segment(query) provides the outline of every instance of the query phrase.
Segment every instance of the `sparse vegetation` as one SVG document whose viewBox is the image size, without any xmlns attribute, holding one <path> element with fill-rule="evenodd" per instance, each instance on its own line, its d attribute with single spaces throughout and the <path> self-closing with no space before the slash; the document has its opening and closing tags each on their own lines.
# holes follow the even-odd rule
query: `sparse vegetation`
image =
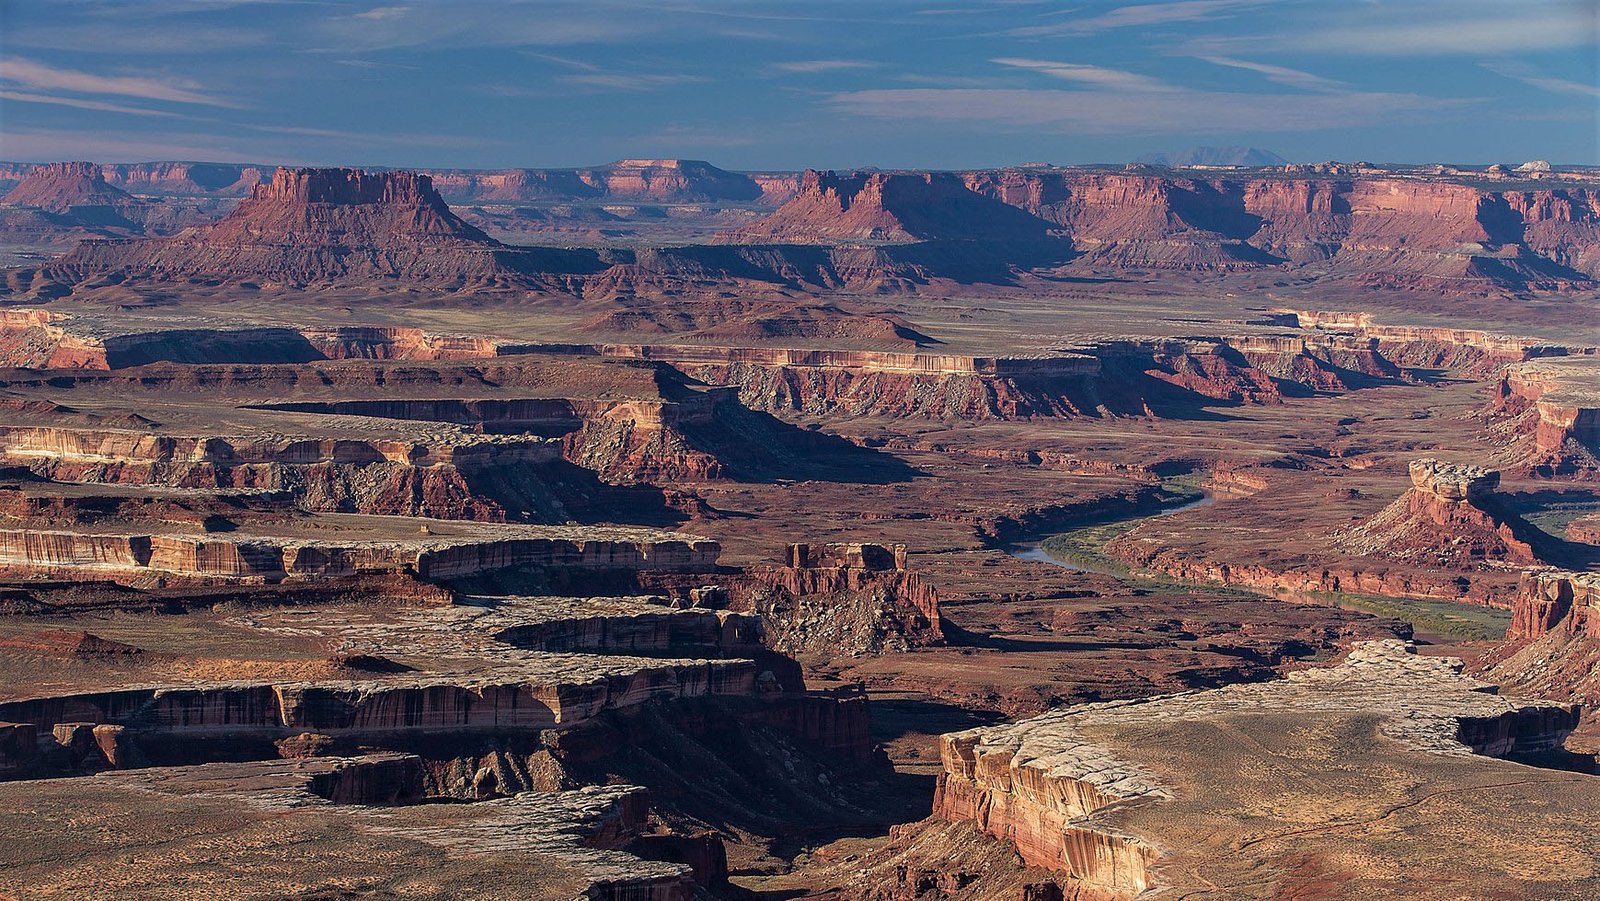
<svg viewBox="0 0 1600 901">
<path fill-rule="evenodd" d="M 1311 593 L 1310 599 L 1408 622 L 1416 631 L 1466 641 L 1503 640 L 1511 619 L 1509 611 L 1477 605 L 1449 601 L 1339 593 Z M 1113 540 L 1161 511 L 1116 521 L 1091 523 L 1044 539 L 1039 545 L 1050 557 L 1077 568 L 1115 575 L 1139 587 L 1154 590 L 1181 590 L 1202 587 L 1221 592 L 1262 595 L 1266 592 L 1131 571 L 1125 564 L 1105 553 L 1105 547 Z M 1191 503 L 1203 496 L 1199 474 L 1188 474 L 1163 480 L 1163 512 Z"/>
</svg>

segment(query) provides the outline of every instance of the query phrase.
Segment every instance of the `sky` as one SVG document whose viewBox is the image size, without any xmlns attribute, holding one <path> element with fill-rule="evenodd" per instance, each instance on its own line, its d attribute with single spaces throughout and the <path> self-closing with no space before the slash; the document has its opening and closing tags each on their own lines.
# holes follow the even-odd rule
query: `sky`
<svg viewBox="0 0 1600 901">
<path fill-rule="evenodd" d="M 104 162 L 158 160 L 483 168 L 584 166 L 630 157 L 705 159 L 729 169 L 854 168 L 970 168 L 1032 162 L 1124 162 L 1142 153 L 1205 145 L 1257 145 L 1294 160 L 1479 164 L 1544 159 L 1560 164 L 1600 164 L 1600 0 L 1177 0 L 1139 3 L 1047 0 L 442 0 L 342 2 L 335 0 L 0 0 L 0 159 L 34 161 L 81 158 Z"/>
</svg>

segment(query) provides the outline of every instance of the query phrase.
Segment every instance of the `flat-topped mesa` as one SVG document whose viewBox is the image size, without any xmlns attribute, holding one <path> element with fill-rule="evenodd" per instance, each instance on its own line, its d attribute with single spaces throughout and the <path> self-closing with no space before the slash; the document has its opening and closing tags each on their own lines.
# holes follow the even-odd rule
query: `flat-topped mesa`
<svg viewBox="0 0 1600 901">
<path fill-rule="evenodd" d="M 1268 314 L 1267 320 L 1275 324 L 1336 336 L 1371 340 L 1375 350 L 1398 367 L 1446 370 L 1468 378 L 1489 378 L 1507 365 L 1542 358 L 1592 353 L 1593 347 L 1558 343 L 1534 338 L 1502 334 L 1482 330 L 1444 327 L 1378 324 L 1371 312 L 1277 309 Z"/>
<path fill-rule="evenodd" d="M 1475 465 L 1449 463 L 1430 458 L 1410 462 L 1409 471 L 1414 488 L 1448 501 L 1480 501 L 1488 497 L 1498 488 L 1500 481 L 1500 472 Z"/>
<path fill-rule="evenodd" d="M 268 183 L 254 186 L 249 201 L 304 204 L 319 203 L 347 205 L 385 203 L 442 206 L 442 200 L 434 190 L 429 176 L 411 172 L 389 172 L 371 173 L 358 169 L 332 168 L 279 168 Z"/>
<path fill-rule="evenodd" d="M 1579 711 L 1573 705 L 1501 698 L 1486 683 L 1464 676 L 1460 659 L 1424 657 L 1402 641 L 1360 641 L 1338 667 L 1295 671 L 1285 679 L 1131 701 L 1073 705 L 1019 722 L 949 734 L 941 738 L 942 769 L 934 803 L 934 817 L 967 823 L 1013 846 L 1028 864 L 1058 870 L 1066 880 L 1067 896 L 1127 899 L 1162 884 L 1179 894 L 1201 886 L 1184 863 L 1200 850 L 1192 837 L 1218 828 L 1256 836 L 1305 827 L 1304 812 L 1263 805 L 1214 808 L 1218 786 L 1207 773 L 1175 786 L 1185 771 L 1157 770 L 1148 761 L 1165 759 L 1167 744 L 1216 756 L 1217 772 L 1260 772 L 1288 754 L 1305 766 L 1280 773 L 1285 787 L 1392 756 L 1500 756 L 1556 748 L 1577 723 Z M 1391 742 L 1364 742 L 1330 759 L 1325 736 L 1348 728 L 1371 734 L 1374 724 Z M 1285 716 L 1296 722 L 1269 730 L 1266 741 L 1217 742 L 1217 734 L 1252 734 L 1252 720 Z M 1381 816 L 1395 801 L 1387 786 L 1359 792 L 1352 802 Z M 1182 812 L 1204 808 L 1203 820 L 1164 815 L 1168 804 Z"/>
<path fill-rule="evenodd" d="M 1052 225 L 1026 211 L 969 190 L 957 175 L 920 172 L 863 172 L 840 174 L 830 171 L 806 170 L 797 195 L 769 217 L 725 235 L 724 239 L 741 242 L 818 243 L 848 242 L 901 243 L 936 240 L 993 241 L 1041 241 L 1052 237 Z"/>
<path fill-rule="evenodd" d="M 716 541 L 650 530 L 591 527 L 517 526 L 326 513 L 318 520 L 332 530 L 326 534 L 273 534 L 270 521 L 262 531 L 248 528 L 220 534 L 190 531 L 179 527 L 157 532 L 134 528 L 0 529 L 0 567 L 12 573 L 138 585 L 171 583 L 260 585 L 319 582 L 391 574 L 444 582 L 511 568 L 691 572 L 715 570 L 721 549 Z"/>
<path fill-rule="evenodd" d="M 1593 615 L 1600 609 L 1600 574 L 1552 570 L 1528 570 L 1523 573 L 1512 609 L 1513 619 L 1506 640 L 1514 642 L 1535 639 L 1562 627 L 1572 635 L 1583 635 L 1600 640 L 1600 616 Z"/>
<path fill-rule="evenodd" d="M 567 275 L 604 269 L 595 253 L 552 248 L 514 249 L 495 241 L 451 212 L 424 175 L 396 172 L 372 173 L 346 169 L 280 169 L 269 183 L 256 186 L 224 219 L 165 238 L 140 240 L 86 241 L 71 253 L 28 274 L 28 292 L 45 283 L 70 287 L 95 285 L 100 277 L 119 272 L 138 282 L 249 283 L 257 287 L 369 284 L 403 279 L 412 290 L 423 287 L 444 293 L 472 289 L 525 291 L 537 283 L 558 286 Z"/>
<path fill-rule="evenodd" d="M 786 653 L 802 655 L 824 652 L 864 653 L 942 643 L 944 639 L 938 594 L 933 586 L 907 567 L 907 549 L 903 544 L 849 543 L 798 543 L 787 546 L 783 565 L 754 567 L 751 571 L 758 586 L 747 603 L 762 615 L 770 646 Z"/>
<path fill-rule="evenodd" d="M 1514 449 L 1515 462 L 1533 476 L 1591 478 L 1600 475 L 1600 359 L 1590 354 L 1530 360 L 1503 368 L 1495 397 L 1487 411 L 1491 416 L 1509 418 L 1511 429 L 1525 436 Z"/>
<path fill-rule="evenodd" d="M 0 829 L 27 831 L 35 840 L 7 855 L 0 871 L 0 894 L 84 897 L 87 879 L 95 896 L 171 901 L 196 897 L 191 881 L 197 869 L 227 868 L 228 891 L 249 897 L 289 897 L 320 894 L 329 885 L 401 883 L 430 897 L 461 896 L 463 886 L 482 887 L 500 897 L 589 899 L 593 901 L 685 901 L 706 896 L 690 863 L 651 860 L 650 842 L 692 841 L 669 835 L 650 836 L 650 798 L 642 786 L 614 784 L 556 791 L 531 791 L 464 804 L 433 804 L 428 761 L 411 753 L 352 751 L 349 756 L 156 767 L 93 776 L 17 782 L 0 786 Z M 96 799 L 88 821 L 44 823 L 32 810 L 73 808 L 87 793 Z M 115 862 L 129 853 L 138 856 L 139 867 Z"/>
<path fill-rule="evenodd" d="M 1544 546 L 1536 529 L 1497 501 L 1494 494 L 1500 483 L 1500 472 L 1478 466 L 1449 463 L 1430 458 L 1412 461 L 1408 470 L 1413 487 L 1388 507 L 1337 537 L 1340 545 L 1357 552 L 1461 570 L 1472 570 L 1507 564 L 1531 565 L 1540 562 L 1534 545 Z"/>
<path fill-rule="evenodd" d="M 0 204 L 32 207 L 56 213 L 67 213 L 78 207 L 119 207 L 136 205 L 138 201 L 130 195 L 106 182 L 98 165 L 88 162 L 58 162 L 38 166 L 0 200 Z"/>
<path fill-rule="evenodd" d="M 544 478 L 562 456 L 561 439 L 526 436 L 475 435 L 459 427 L 440 427 L 430 436 L 412 439 L 351 435 L 341 438 L 271 434 L 220 436 L 172 435 L 141 429 L 60 426 L 0 427 L 0 462 L 27 467 L 38 476 L 62 482 L 273 491 L 307 511 L 431 516 L 445 519 L 565 521 Z M 479 475 L 516 473 L 524 487 L 515 493 L 482 487 Z"/>
<path fill-rule="evenodd" d="M 279 169 L 268 183 L 255 186 L 230 215 L 209 230 L 208 240 L 216 244 L 233 239 L 257 242 L 280 240 L 291 243 L 363 246 L 408 240 L 435 243 L 452 239 L 492 247 L 500 246 L 484 233 L 455 216 L 433 188 L 430 176 L 409 172 L 367 172 L 357 169 Z"/>
</svg>

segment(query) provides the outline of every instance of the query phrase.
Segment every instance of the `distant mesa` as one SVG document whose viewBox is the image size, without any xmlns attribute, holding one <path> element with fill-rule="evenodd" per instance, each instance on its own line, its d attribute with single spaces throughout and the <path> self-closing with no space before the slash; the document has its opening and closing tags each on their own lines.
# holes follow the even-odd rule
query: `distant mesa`
<svg viewBox="0 0 1600 901">
<path fill-rule="evenodd" d="M 584 297 L 708 297 L 743 285 L 806 292 L 896 293 L 957 284 L 1015 285 L 1025 277 L 1143 278 L 1153 271 L 1218 274 L 1279 269 L 1358 289 L 1489 296 L 1592 289 L 1600 272 L 1600 193 L 1578 172 L 1569 184 L 1501 191 L 1482 185 L 1483 173 L 1431 178 L 1364 165 L 1288 166 L 1276 172 L 1023 167 L 962 172 L 896 171 L 733 173 L 698 160 L 632 159 L 590 169 L 409 172 L 282 168 L 215 224 L 188 227 L 175 197 L 129 197 L 92 163 L 52 164 L 23 179 L 0 205 L 0 240 L 26 245 L 92 239 L 56 262 L 5 271 L 2 292 L 35 299 L 106 287 L 124 294 L 146 284 L 376 287 L 404 280 L 406 290 L 451 294 L 489 290 Z M 595 242 L 584 247 L 505 245 L 449 209 L 446 194 L 480 205 L 468 215 L 501 233 L 584 234 Z M 255 178 L 243 169 L 207 172 L 191 166 L 180 179 L 210 178 L 229 187 Z M 616 240 L 649 215 L 667 224 L 645 241 Z M 127 239 L 140 235 L 169 236 L 149 244 Z M 621 209 L 652 211 L 629 221 Z M 1185 159 L 1244 159 L 1219 153 Z"/>
<path fill-rule="evenodd" d="M 513 251 L 457 217 L 437 194 L 428 176 L 405 172 L 365 172 L 354 169 L 281 169 L 266 184 L 258 184 L 223 220 L 161 239 L 87 241 L 48 269 L 66 283 L 92 281 L 96 276 L 133 274 L 155 282 L 189 280 L 297 285 L 368 282 L 372 280 L 404 278 L 418 284 L 451 287 L 513 282 L 521 275 L 517 261 L 500 256 Z M 554 249 L 541 261 L 548 270 L 559 271 L 567 255 Z"/>
<path fill-rule="evenodd" d="M 60 162 L 37 166 L 0 200 L 5 205 L 31 207 L 59 214 L 67 214 L 84 207 L 116 208 L 140 203 L 128 193 L 111 185 L 105 180 L 99 166 L 90 162 Z"/>
<path fill-rule="evenodd" d="M 441 194 L 454 202 L 563 201 L 625 200 L 664 203 L 780 203 L 792 195 L 799 181 L 796 173 L 734 173 L 705 161 L 672 159 L 627 159 L 601 166 L 571 169 L 433 170 L 429 172 Z"/>
<path fill-rule="evenodd" d="M 1408 469 L 1413 487 L 1392 504 L 1350 532 L 1343 542 L 1351 550 L 1456 569 L 1465 569 L 1494 564 L 1530 565 L 1543 562 L 1538 554 L 1541 533 L 1502 504 L 1497 495 L 1501 473 L 1482 467 L 1449 463 L 1429 458 L 1412 461 Z"/>
<path fill-rule="evenodd" d="M 810 243 L 866 242 L 871 243 L 907 243 L 925 241 L 1043 241 L 1061 238 L 1059 228 L 1027 211 L 969 189 L 960 175 L 924 172 L 858 172 L 841 174 L 830 171 L 806 170 L 797 195 L 769 217 L 725 235 L 724 239 L 743 242 Z"/>
<path fill-rule="evenodd" d="M 150 212 L 149 204 L 108 183 L 97 165 L 89 162 L 59 162 L 34 167 L 0 200 L 0 239 L 26 243 L 52 244 L 92 237 L 114 237 L 141 233 Z"/>
<path fill-rule="evenodd" d="M 1248 167 L 1269 167 L 1286 165 L 1290 161 L 1271 151 L 1259 148 L 1242 146 L 1197 146 L 1178 151 L 1163 151 L 1144 154 L 1134 160 L 1135 164 L 1176 168 L 1203 166 Z"/>
</svg>

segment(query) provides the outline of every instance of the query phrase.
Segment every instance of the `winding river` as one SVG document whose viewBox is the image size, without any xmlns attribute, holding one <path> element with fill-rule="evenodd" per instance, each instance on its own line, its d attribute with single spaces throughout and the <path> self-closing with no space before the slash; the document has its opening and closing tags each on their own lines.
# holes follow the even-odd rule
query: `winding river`
<svg viewBox="0 0 1600 901">
<path fill-rule="evenodd" d="M 1041 546 L 1047 538 L 1016 543 L 1007 548 L 1007 552 L 1018 559 L 1045 563 L 1068 570 L 1098 573 L 1108 575 L 1123 575 L 1111 568 L 1079 563 L 1068 562 L 1052 556 Z M 1215 500 L 1209 492 L 1196 499 L 1179 502 L 1153 513 L 1138 513 L 1119 519 L 1093 522 L 1092 526 L 1102 526 L 1136 522 L 1154 516 L 1165 516 L 1212 504 Z"/>
</svg>

